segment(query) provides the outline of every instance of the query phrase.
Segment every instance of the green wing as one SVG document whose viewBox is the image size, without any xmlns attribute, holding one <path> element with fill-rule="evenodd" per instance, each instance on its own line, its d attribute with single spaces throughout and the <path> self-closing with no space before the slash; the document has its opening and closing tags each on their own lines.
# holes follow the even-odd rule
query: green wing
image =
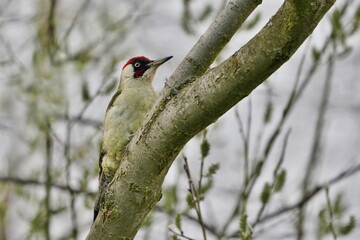
<svg viewBox="0 0 360 240">
<path fill-rule="evenodd" d="M 103 147 L 103 139 L 101 142 L 99 156 L 99 179 L 102 173 L 102 160 L 103 158 L 106 154 L 106 152 Z M 121 90 L 119 89 L 113 96 L 108 105 L 106 111 L 105 116 L 106 118 L 106 114 L 111 107 L 112 107 L 114 103 L 116 98 L 121 94 Z"/>
<path fill-rule="evenodd" d="M 117 97 L 121 94 L 121 90 L 118 90 L 113 96 L 111 100 L 108 105 L 108 106 L 106 110 L 106 112 L 112 107 Z"/>
<path fill-rule="evenodd" d="M 103 159 L 106 154 L 106 150 L 103 147 L 103 139 L 101 142 L 99 154 L 99 188 L 97 196 L 95 201 L 94 210 L 94 216 L 93 220 L 94 222 L 96 218 L 100 209 L 100 206 L 102 199 L 103 192 L 108 183 L 107 178 L 106 180 L 105 174 L 103 175 L 102 163 Z M 121 90 L 118 90 L 113 96 L 111 100 L 108 105 L 105 115 L 105 117 L 108 110 L 112 107 L 114 103 L 116 98 L 121 94 Z"/>
</svg>

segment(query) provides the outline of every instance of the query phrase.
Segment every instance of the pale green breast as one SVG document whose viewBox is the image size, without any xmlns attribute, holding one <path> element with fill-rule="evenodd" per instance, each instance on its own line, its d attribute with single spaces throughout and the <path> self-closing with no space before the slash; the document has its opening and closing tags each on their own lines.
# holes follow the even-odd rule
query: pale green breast
<svg viewBox="0 0 360 240">
<path fill-rule="evenodd" d="M 157 97 L 157 93 L 151 88 L 133 88 L 127 89 L 118 94 L 109 108 L 106 114 L 104 124 L 103 142 L 102 147 L 105 154 L 101 164 L 104 172 L 112 175 L 116 170 L 121 159 L 121 154 L 125 148 L 131 137 L 138 129 L 142 124 L 146 115 L 151 109 Z"/>
</svg>

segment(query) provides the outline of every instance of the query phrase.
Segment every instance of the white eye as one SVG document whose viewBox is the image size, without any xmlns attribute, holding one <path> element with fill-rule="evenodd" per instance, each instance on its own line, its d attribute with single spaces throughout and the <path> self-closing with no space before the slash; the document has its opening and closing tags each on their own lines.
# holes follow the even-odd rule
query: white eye
<svg viewBox="0 0 360 240">
<path fill-rule="evenodd" d="M 135 68 L 137 68 L 141 66 L 142 65 L 138 62 L 137 61 L 134 65 Z"/>
</svg>

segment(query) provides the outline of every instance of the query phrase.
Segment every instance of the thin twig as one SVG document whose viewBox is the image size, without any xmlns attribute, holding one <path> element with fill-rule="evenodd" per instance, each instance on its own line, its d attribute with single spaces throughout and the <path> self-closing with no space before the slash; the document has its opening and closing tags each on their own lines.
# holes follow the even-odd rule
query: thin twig
<svg viewBox="0 0 360 240">
<path fill-rule="evenodd" d="M 182 233 L 177 233 L 176 231 L 169 227 L 169 231 L 176 235 L 176 236 L 184 238 L 188 240 L 197 240 L 193 238 L 191 238 L 187 236 Z"/>
<path fill-rule="evenodd" d="M 70 34 L 74 28 L 79 19 L 89 5 L 89 4 L 91 0 L 84 0 L 82 5 L 80 7 L 67 30 L 66 31 L 62 39 L 62 42 L 65 43 L 66 43 L 68 38 Z"/>
<path fill-rule="evenodd" d="M 264 223 L 274 218 L 282 215 L 290 211 L 292 211 L 301 207 L 305 205 L 311 200 L 328 185 L 330 186 L 335 184 L 356 174 L 360 171 L 360 163 L 356 165 L 347 169 L 346 169 L 333 178 L 331 179 L 326 183 L 319 185 L 315 187 L 305 196 L 297 202 L 291 205 L 284 207 L 269 214 L 259 220 L 259 223 Z"/>
<path fill-rule="evenodd" d="M 247 185 L 249 180 L 249 145 L 250 139 L 251 127 L 252 109 L 251 98 L 249 95 L 249 97 L 248 104 L 249 102 L 248 109 L 247 127 L 247 131 L 245 133 L 245 128 L 237 108 L 235 108 L 235 114 L 238 124 L 241 138 L 242 138 L 243 145 L 244 151 L 244 184 Z"/>
<path fill-rule="evenodd" d="M 53 144 L 52 139 L 49 133 L 49 131 L 48 130 L 45 134 L 45 146 L 46 152 L 45 173 L 45 178 L 46 176 L 45 185 L 45 193 L 46 193 L 44 201 L 46 215 L 44 227 L 45 235 L 46 240 L 50 240 L 50 234 L 51 214 L 52 210 L 51 209 L 51 199 L 52 173 L 52 154 Z M 51 129 L 51 125 L 49 123 L 49 129 Z"/>
<path fill-rule="evenodd" d="M 96 91 L 85 104 L 76 116 L 70 119 L 69 123 L 71 128 L 76 124 L 82 119 L 85 112 L 90 106 L 94 101 L 94 100 L 102 94 L 103 89 L 109 80 L 112 73 L 110 72 L 108 72 L 102 80 L 101 84 Z M 67 118 L 68 118 L 68 116 L 64 117 Z"/>
<path fill-rule="evenodd" d="M 56 19 L 55 13 L 56 15 L 57 0 L 50 0 L 50 5 L 49 14 L 47 20 L 46 33 L 47 41 L 47 49 L 51 62 L 54 63 L 55 61 L 55 54 L 58 49 L 59 46 L 58 45 L 56 37 L 56 30 L 55 17 Z"/>
<path fill-rule="evenodd" d="M 41 186 L 41 187 L 46 185 L 46 182 L 44 182 L 37 180 L 31 179 L 27 179 L 9 176 L 0 176 L 0 182 L 7 183 L 11 183 L 23 185 Z M 71 191 L 76 194 L 84 194 L 90 196 L 95 196 L 96 193 L 92 192 L 89 192 L 79 189 L 70 188 L 70 192 Z M 69 186 L 52 183 L 51 187 L 63 191 L 69 191 L 69 188 L 67 187 Z"/>
<path fill-rule="evenodd" d="M 330 62 L 327 68 L 327 73 L 325 79 L 324 89 L 323 90 L 321 102 L 319 107 L 317 123 L 316 123 L 314 139 L 314 143 L 313 143 L 310 157 L 305 173 L 304 181 L 303 186 L 303 191 L 306 192 L 307 188 L 311 182 L 313 175 L 318 164 L 319 164 L 321 151 L 321 145 L 320 147 L 325 121 L 325 116 L 330 96 L 331 87 L 331 83 L 333 70 L 333 61 Z"/>
<path fill-rule="evenodd" d="M 225 222 L 221 231 L 220 232 L 220 236 L 223 236 L 230 224 L 239 213 L 244 214 L 246 213 L 247 199 L 248 197 L 245 190 L 248 188 L 250 178 L 249 173 L 249 144 L 251 132 L 251 128 L 252 108 L 251 98 L 249 97 L 248 113 L 247 124 L 247 131 L 245 131 L 245 127 L 243 123 L 238 109 L 235 107 L 235 115 L 238 125 L 241 139 L 243 144 L 244 152 L 244 172 L 243 185 L 239 192 L 239 195 L 234 208 L 230 216 Z"/>
<path fill-rule="evenodd" d="M 262 167 L 267 160 L 270 153 L 275 143 L 285 124 L 286 120 L 287 120 L 292 109 L 294 108 L 295 104 L 299 98 L 295 98 L 301 96 L 297 93 L 301 90 L 297 90 L 298 85 L 300 80 L 301 70 L 302 72 L 304 62 L 306 57 L 306 52 L 305 52 L 300 62 L 292 91 L 289 96 L 288 100 L 283 109 L 281 118 L 274 129 L 270 135 L 270 137 L 267 141 L 263 152 L 261 157 L 258 159 L 257 164 L 261 167 L 258 169 L 254 168 L 254 170 L 250 177 L 251 181 L 249 188 L 246 190 L 250 193 L 255 184 L 258 177 L 257 176 L 262 172 Z M 302 82 L 303 88 L 304 90 L 307 85 L 303 83 L 308 83 L 313 75 L 308 75 L 306 79 Z"/>
<path fill-rule="evenodd" d="M 206 230 L 203 221 L 200 203 L 200 198 L 199 193 L 200 189 L 198 190 L 196 190 L 195 186 L 192 179 L 187 158 L 184 154 L 183 156 L 184 162 L 184 169 L 188 179 L 189 188 L 190 194 L 191 192 L 192 199 L 194 203 L 196 213 L 198 217 L 199 223 L 201 227 L 204 240 L 206 240 L 207 239 L 206 234 Z"/>
<path fill-rule="evenodd" d="M 329 214 L 329 228 L 331 233 L 332 233 L 334 240 L 338 239 L 337 238 L 336 229 L 335 231 L 333 220 L 333 209 L 329 193 L 329 186 L 325 186 L 325 191 L 327 203 L 327 207 Z"/>
<path fill-rule="evenodd" d="M 58 115 L 57 118 L 60 121 L 65 121 L 76 122 L 77 124 L 81 124 L 81 125 L 93 127 L 97 129 L 101 129 L 102 125 L 102 121 L 100 121 L 88 118 L 80 117 L 79 119 L 79 116 L 73 117 L 65 115 L 65 117 L 62 113 L 62 115 Z"/>
<path fill-rule="evenodd" d="M 216 237 L 220 237 L 219 233 L 217 231 L 214 226 L 208 224 L 204 222 L 203 224 L 207 231 L 207 232 L 212 234 L 212 235 Z M 191 215 L 186 212 L 182 213 L 181 212 L 182 217 L 187 218 L 185 219 L 189 220 L 194 223 L 199 223 L 199 221 L 197 217 Z M 175 215 L 176 212 L 173 210 L 169 211 L 164 209 L 163 207 L 156 205 L 155 207 L 156 211 L 162 212 L 166 214 L 173 215 Z"/>
<path fill-rule="evenodd" d="M 75 194 L 70 190 L 72 189 L 70 185 L 71 171 L 71 159 L 70 155 L 71 139 L 71 134 L 72 130 L 71 123 L 70 120 L 67 125 L 66 132 L 66 139 L 64 147 L 64 154 L 66 161 L 65 171 L 66 179 L 66 184 L 68 191 L 70 195 L 70 208 L 72 227 L 72 237 L 76 239 L 77 239 L 78 232 L 77 221 L 77 216 L 75 207 L 75 203 L 76 199 L 75 198 Z"/>
<path fill-rule="evenodd" d="M 303 182 L 302 187 L 303 196 L 305 196 L 311 184 L 316 170 L 318 165 L 320 164 L 321 158 L 320 156 L 322 152 L 321 140 L 323 139 L 323 133 L 325 122 L 325 117 L 331 92 L 331 87 L 333 71 L 334 60 L 331 55 L 329 58 L 329 63 L 327 66 L 327 70 L 319 108 L 315 130 L 314 140 L 312 146 L 310 156 L 307 164 Z M 300 209 L 298 216 L 299 216 L 297 226 L 297 239 L 299 240 L 303 239 L 304 231 L 304 224 L 306 216 L 304 209 Z"/>
<path fill-rule="evenodd" d="M 307 193 L 309 194 L 305 196 L 301 199 L 295 203 L 281 208 L 271 213 L 270 213 L 263 217 L 258 221 L 258 225 L 263 224 L 273 219 L 276 219 L 285 214 L 289 212 L 293 211 L 302 207 L 312 200 L 317 195 L 328 186 L 329 187 L 356 174 L 360 172 L 360 163 L 356 165 L 348 168 L 341 172 L 333 178 L 323 184 L 315 186 L 312 190 Z M 233 237 L 240 235 L 238 231 L 235 231 L 228 236 Z"/>
<path fill-rule="evenodd" d="M 15 53 L 14 49 L 12 48 L 11 43 L 7 41 L 3 38 L 2 34 L 0 34 L 0 41 L 3 45 L 5 48 L 7 52 L 9 57 L 9 61 L 10 61 L 16 65 L 19 70 L 20 74 L 20 75 L 26 72 L 27 72 L 27 70 L 24 64 L 20 59 Z"/>
<path fill-rule="evenodd" d="M 285 158 L 285 153 L 287 146 L 289 136 L 291 132 L 291 129 L 289 129 L 286 134 L 284 140 L 280 157 L 278 162 L 275 168 L 273 175 L 273 180 L 271 184 L 271 189 L 273 190 L 275 186 L 278 176 L 278 172 L 280 169 Z M 255 221 L 252 226 L 253 230 L 258 223 L 266 207 L 268 202 L 269 202 L 272 195 L 272 193 L 271 193 L 267 202 L 266 203 L 262 203 L 262 205 L 258 213 Z"/>
<path fill-rule="evenodd" d="M 200 166 L 200 171 L 198 185 L 198 191 L 201 192 L 202 184 L 203 175 L 204 165 L 204 161 L 206 156 L 203 156 L 203 154 L 201 154 L 200 163 L 201 161 Z M 203 137 L 201 145 L 206 143 L 205 142 L 208 140 L 206 138 L 207 130 L 206 128 L 203 132 Z"/>
<path fill-rule="evenodd" d="M 306 57 L 306 51 L 303 55 L 299 65 L 297 73 L 292 91 L 289 96 L 288 100 L 283 109 L 283 112 L 281 118 L 273 130 L 267 142 L 261 157 L 257 160 L 255 166 L 260 166 L 260 170 L 255 168 L 249 177 L 251 181 L 249 186 L 243 186 L 236 203 L 235 208 L 223 227 L 222 234 L 225 234 L 226 231 L 231 222 L 236 218 L 239 212 L 239 206 L 246 196 L 251 193 L 252 189 L 255 184 L 259 174 L 261 173 L 262 166 L 267 159 L 270 151 L 274 145 L 275 141 L 280 133 L 292 109 L 294 108 L 295 104 L 299 99 L 303 91 L 311 80 L 316 68 L 314 67 L 311 69 L 309 71 L 298 90 L 297 89 L 299 84 L 300 78 L 301 73 L 303 68 Z M 241 128 L 243 128 L 242 125 L 241 118 L 238 122 L 240 129 L 240 134 L 244 140 L 243 134 Z M 313 65 L 314 65 L 318 66 L 318 63 Z M 261 172 L 255 172 L 259 170 Z"/>
</svg>

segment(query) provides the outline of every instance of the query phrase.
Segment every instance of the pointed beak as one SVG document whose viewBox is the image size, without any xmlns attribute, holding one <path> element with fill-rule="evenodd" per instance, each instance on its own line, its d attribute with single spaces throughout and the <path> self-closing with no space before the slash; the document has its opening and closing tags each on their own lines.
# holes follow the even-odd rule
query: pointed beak
<svg viewBox="0 0 360 240">
<path fill-rule="evenodd" d="M 152 60 L 149 64 L 148 62 L 147 66 L 152 67 L 158 67 L 172 58 L 174 56 L 170 56 L 166 57 L 162 59 L 156 60 Z"/>
</svg>

